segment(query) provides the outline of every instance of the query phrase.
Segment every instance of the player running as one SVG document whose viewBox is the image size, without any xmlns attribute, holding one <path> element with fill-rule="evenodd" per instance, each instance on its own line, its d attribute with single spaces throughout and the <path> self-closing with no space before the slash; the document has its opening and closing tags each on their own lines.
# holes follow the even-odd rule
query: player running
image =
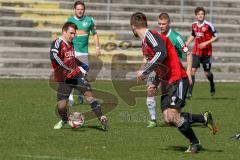
<svg viewBox="0 0 240 160">
<path fill-rule="evenodd" d="M 158 29 L 157 29 L 159 33 L 164 35 L 169 38 L 169 39 L 174 46 L 176 50 L 178 56 L 181 61 L 183 61 L 186 57 L 187 55 L 187 73 L 189 80 L 190 85 L 192 82 L 191 76 L 192 62 L 192 55 L 190 51 L 186 45 L 185 46 L 185 41 L 179 33 L 174 30 L 170 27 L 170 18 L 168 14 L 166 13 L 161 13 L 158 18 Z M 148 93 L 147 100 L 147 104 L 150 115 L 151 120 L 148 123 L 148 128 L 152 128 L 157 126 L 156 117 L 156 107 L 155 92 L 153 95 L 153 90 L 151 86 L 148 86 L 147 93 Z M 151 73 L 149 77 L 152 77 L 150 78 L 148 78 L 148 82 L 152 78 L 153 73 Z M 151 83 L 147 83 L 150 84 L 152 84 Z"/>
<path fill-rule="evenodd" d="M 190 85 L 188 93 L 188 97 L 192 97 L 192 92 L 195 81 L 195 75 L 197 71 L 197 68 L 199 68 L 201 63 L 203 67 L 205 76 L 206 76 L 210 83 L 210 93 L 212 97 L 215 93 L 215 90 L 214 77 L 211 71 L 212 45 L 212 43 L 218 40 L 218 35 L 216 30 L 214 26 L 209 22 L 205 20 L 205 9 L 202 7 L 197 7 L 195 10 L 196 19 L 197 21 L 192 23 L 192 33 L 188 39 L 186 43 L 187 47 L 194 39 L 193 55 L 192 76 L 192 81 L 193 81 L 192 85 Z"/>
<path fill-rule="evenodd" d="M 98 101 L 94 98 L 91 87 L 87 80 L 84 78 L 86 71 L 82 67 L 84 64 L 75 57 L 74 52 L 72 41 L 76 33 L 77 26 L 73 23 L 67 21 L 62 28 L 62 36 L 53 41 L 51 47 L 50 52 L 50 56 L 52 67 L 54 71 L 54 80 L 58 83 L 57 96 L 57 107 L 58 113 L 62 119 L 56 124 L 55 123 L 54 129 L 60 129 L 67 123 L 68 119 L 68 115 L 66 106 L 67 104 L 68 98 L 73 88 L 77 89 L 81 93 L 84 95 L 87 101 L 91 106 L 92 110 L 98 118 L 102 125 L 102 127 L 105 131 L 107 128 L 107 118 L 103 114 L 101 110 L 101 106 Z"/>
<path fill-rule="evenodd" d="M 176 51 L 174 47 L 166 36 L 160 34 L 156 31 L 148 29 L 147 20 L 146 16 L 140 12 L 135 12 L 131 17 L 130 24 L 134 35 L 142 40 L 142 48 L 143 54 L 146 59 L 148 63 L 141 70 L 137 72 L 137 78 L 141 80 L 145 79 L 150 72 L 154 71 L 156 74 L 155 79 L 152 84 L 156 86 L 161 82 L 162 91 L 163 91 L 161 99 L 161 107 L 163 115 L 164 122 L 170 124 L 174 125 L 190 142 L 190 146 L 186 152 L 196 153 L 200 151 L 202 147 L 199 141 L 191 127 L 191 123 L 189 117 L 181 115 L 181 110 L 185 104 L 185 99 L 187 91 L 188 85 L 188 77 L 177 55 Z"/>
</svg>

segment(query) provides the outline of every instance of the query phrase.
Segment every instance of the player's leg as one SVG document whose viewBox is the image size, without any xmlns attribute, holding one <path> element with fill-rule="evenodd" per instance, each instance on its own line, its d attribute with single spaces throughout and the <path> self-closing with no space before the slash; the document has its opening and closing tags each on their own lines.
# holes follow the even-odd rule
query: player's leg
<svg viewBox="0 0 240 160">
<path fill-rule="evenodd" d="M 201 146 L 199 141 L 192 128 L 191 129 L 191 124 L 183 117 L 181 115 L 179 110 L 172 108 L 168 108 L 163 111 L 163 117 L 165 122 L 169 124 L 173 124 L 180 132 L 183 135 L 188 139 L 190 143 L 190 147 L 189 148 L 186 152 L 189 152 L 196 153 L 201 150 L 202 147 Z"/>
<path fill-rule="evenodd" d="M 72 89 L 73 88 L 69 85 L 62 82 L 63 83 L 59 83 L 57 93 L 57 112 L 61 119 L 58 123 L 55 124 L 54 129 L 60 129 L 67 123 L 68 119 L 67 106 L 66 108 L 67 104 L 67 102 L 70 92 L 71 94 Z"/>
<path fill-rule="evenodd" d="M 200 57 L 195 55 L 193 55 L 193 59 L 192 70 L 191 77 L 192 75 L 192 83 L 189 87 L 187 97 L 190 98 L 192 97 L 192 93 L 195 82 L 195 75 L 197 71 L 197 70 L 200 66 Z"/>
<path fill-rule="evenodd" d="M 203 65 L 204 73 L 208 80 L 209 80 L 210 84 L 210 93 L 212 97 L 215 93 L 215 86 L 213 73 L 211 71 L 211 57 L 207 56 L 208 57 L 203 57 L 203 63 L 202 61 Z"/>
<path fill-rule="evenodd" d="M 148 123 L 147 128 L 152 128 L 157 127 L 156 114 L 156 99 L 155 99 L 157 88 L 153 83 L 153 82 L 155 78 L 155 72 L 153 72 L 148 76 L 147 83 L 147 97 L 146 102 L 150 116 L 150 121 Z"/>
<path fill-rule="evenodd" d="M 212 112 L 208 111 L 207 111 L 202 114 L 194 114 L 186 112 L 182 112 L 181 115 L 183 117 L 191 124 L 198 123 L 200 123 L 208 127 L 211 131 L 214 136 L 217 132 L 217 130 L 218 130 L 216 125 L 213 119 Z"/>
<path fill-rule="evenodd" d="M 101 104 L 95 99 L 93 94 L 92 91 L 90 84 L 83 78 L 79 78 L 78 81 L 78 86 L 77 84 L 76 89 L 80 92 L 85 96 L 86 100 L 90 105 L 92 109 L 92 110 L 101 123 L 102 124 L 102 128 L 103 130 L 107 130 L 108 128 L 108 122 L 107 117 L 103 115 L 101 107 Z"/>
<path fill-rule="evenodd" d="M 174 125 L 180 132 L 183 135 L 188 139 L 190 143 L 190 147 L 187 151 L 194 153 L 196 153 L 201 150 L 201 146 L 198 139 L 195 134 L 191 127 L 191 123 L 183 116 L 181 114 L 181 108 L 185 106 L 185 101 L 188 85 L 188 80 L 189 79 L 185 78 L 183 79 L 178 81 L 168 87 L 167 94 L 162 96 L 161 103 L 161 107 L 163 111 L 163 118 L 166 123 L 169 123 Z"/>
</svg>

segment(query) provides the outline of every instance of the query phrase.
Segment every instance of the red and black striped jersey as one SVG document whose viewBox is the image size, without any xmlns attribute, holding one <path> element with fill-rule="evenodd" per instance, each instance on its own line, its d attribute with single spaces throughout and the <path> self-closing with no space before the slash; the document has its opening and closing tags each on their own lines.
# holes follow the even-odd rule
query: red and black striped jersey
<svg viewBox="0 0 240 160">
<path fill-rule="evenodd" d="M 55 81 L 59 82 L 63 82 L 71 70 L 71 69 L 75 70 L 77 67 L 77 63 L 75 59 L 74 50 L 72 43 L 70 43 L 70 44 L 66 42 L 60 37 L 53 41 L 52 43 L 50 51 L 50 56 L 52 67 L 54 71 L 54 77 Z"/>
<path fill-rule="evenodd" d="M 205 48 L 201 49 L 198 47 L 199 45 L 200 44 L 211 39 L 213 36 L 216 37 L 218 36 L 215 27 L 209 22 L 205 20 L 202 24 L 198 24 L 198 22 L 197 21 L 193 23 L 192 24 L 192 36 L 195 37 L 194 43 L 193 52 L 194 55 L 205 56 L 211 56 L 212 54 L 212 45 L 211 43 L 206 46 Z"/>
<path fill-rule="evenodd" d="M 153 30 L 146 30 L 145 36 L 143 41 L 142 44 L 142 48 L 143 54 L 148 62 L 148 64 L 143 70 L 143 74 L 147 74 L 154 70 L 156 74 L 161 80 L 165 81 L 169 84 L 170 84 L 187 76 L 186 72 L 183 66 L 178 57 L 175 49 L 170 40 L 164 35 L 160 35 L 157 31 Z"/>
</svg>

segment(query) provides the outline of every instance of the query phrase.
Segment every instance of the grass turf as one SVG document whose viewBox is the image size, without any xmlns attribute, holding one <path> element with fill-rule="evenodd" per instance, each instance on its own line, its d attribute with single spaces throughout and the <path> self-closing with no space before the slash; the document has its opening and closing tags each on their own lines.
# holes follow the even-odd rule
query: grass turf
<svg viewBox="0 0 240 160">
<path fill-rule="evenodd" d="M 239 97 L 240 83 L 216 83 L 217 94 L 213 97 L 210 97 L 209 88 L 209 83 L 196 83 L 192 99 L 187 101 L 187 104 L 184 110 L 194 113 L 202 113 L 207 110 L 211 110 L 219 128 L 217 135 L 213 136 L 208 128 L 196 124 L 193 128 L 201 141 L 205 151 L 195 155 L 184 153 L 188 146 L 188 142 L 175 128 L 169 127 L 159 127 L 152 129 L 146 128 L 148 117 L 147 109 L 145 105 L 145 97 L 137 98 L 137 103 L 133 106 L 129 106 L 119 97 L 110 81 L 99 81 L 92 83 L 93 87 L 103 92 L 107 92 L 115 95 L 118 99 L 118 105 L 111 113 L 107 114 L 111 128 L 106 132 L 100 131 L 98 120 L 87 121 L 84 127 L 76 130 L 67 127 L 60 130 L 53 130 L 53 126 L 58 120 L 55 115 L 55 91 L 50 88 L 48 81 L 42 80 L 0 80 L 0 156 L 0 160 L 20 160 L 41 159 L 68 160 L 72 159 L 77 160 L 101 160 L 105 159 L 114 160 L 130 160 L 157 159 L 162 160 L 169 159 L 173 160 L 188 159 L 209 159 L 213 160 L 238 159 L 240 146 L 240 141 L 233 141 L 228 138 L 238 132 L 240 122 Z M 82 108 L 89 109 L 85 104 Z M 81 108 L 77 106 L 74 108 Z"/>
</svg>

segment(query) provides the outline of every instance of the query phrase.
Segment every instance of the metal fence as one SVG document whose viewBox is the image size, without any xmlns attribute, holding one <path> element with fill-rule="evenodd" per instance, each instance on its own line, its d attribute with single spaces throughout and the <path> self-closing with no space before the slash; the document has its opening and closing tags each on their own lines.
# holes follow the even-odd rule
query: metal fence
<svg viewBox="0 0 240 160">
<path fill-rule="evenodd" d="M 111 2 L 112 4 L 111 0 L 107 0 L 107 22 L 109 23 L 111 19 Z M 179 9 L 180 7 L 181 22 L 184 22 L 184 6 L 185 6 L 184 2 L 185 2 L 184 0 L 180 0 L 181 2 L 180 1 L 180 5 Z M 213 0 L 209 0 L 209 12 L 210 22 L 214 21 L 213 20 Z"/>
</svg>

